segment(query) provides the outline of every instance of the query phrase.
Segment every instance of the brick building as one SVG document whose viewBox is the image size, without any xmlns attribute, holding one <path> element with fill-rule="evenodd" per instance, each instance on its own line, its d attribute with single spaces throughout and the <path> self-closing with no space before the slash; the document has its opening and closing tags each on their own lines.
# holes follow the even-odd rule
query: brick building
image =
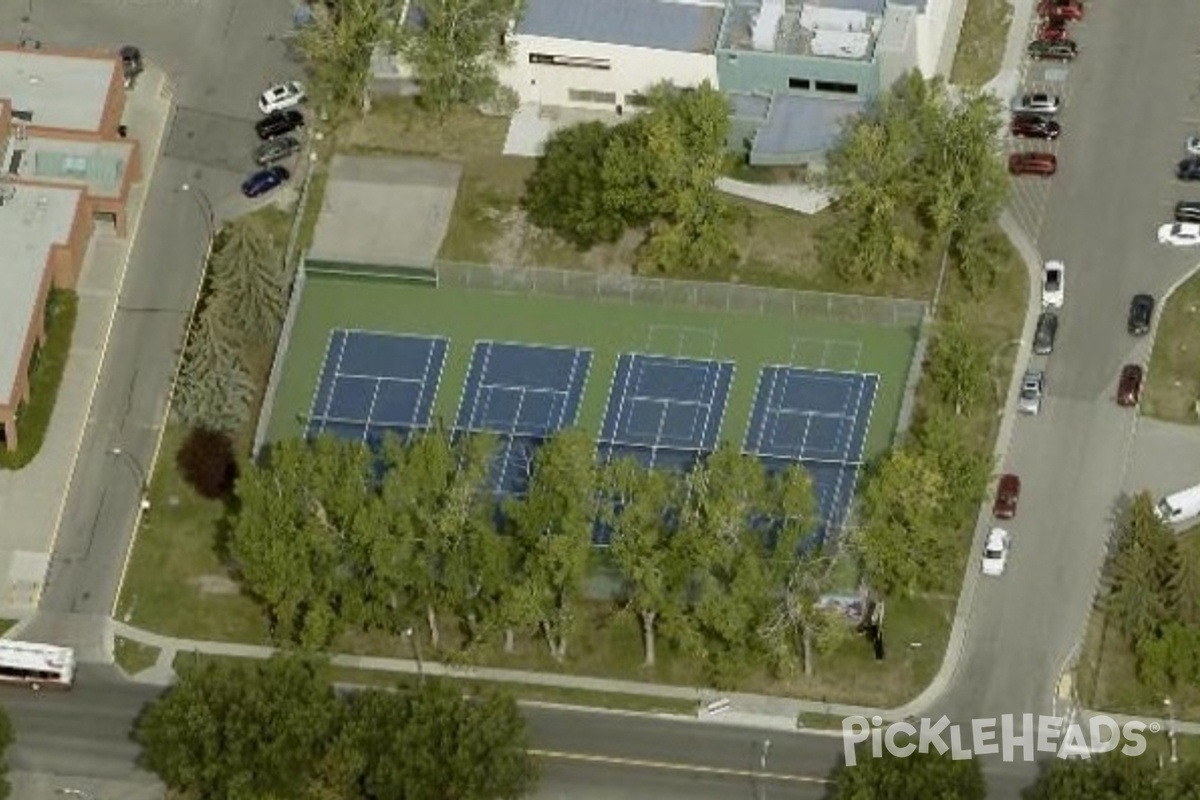
<svg viewBox="0 0 1200 800">
<path fill-rule="evenodd" d="M 77 283 L 96 222 L 111 226 L 119 237 L 127 235 L 126 203 L 132 184 L 142 178 L 138 143 L 123 136 L 125 93 L 122 65 L 116 54 L 0 46 L 0 220 L 0 446 L 16 449 L 21 406 L 30 400 L 29 374 L 39 347 L 44 343 L 47 299 L 51 288 L 73 288 Z"/>
</svg>

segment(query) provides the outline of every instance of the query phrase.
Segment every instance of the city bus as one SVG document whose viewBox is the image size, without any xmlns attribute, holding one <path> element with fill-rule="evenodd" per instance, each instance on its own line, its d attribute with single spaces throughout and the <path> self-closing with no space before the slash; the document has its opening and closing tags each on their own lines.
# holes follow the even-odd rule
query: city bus
<svg viewBox="0 0 1200 800">
<path fill-rule="evenodd" d="M 21 684 L 34 689 L 49 688 L 67 689 L 72 686 L 75 674 L 76 661 L 73 649 L 67 647 L 0 639 L 0 683 Z"/>
</svg>

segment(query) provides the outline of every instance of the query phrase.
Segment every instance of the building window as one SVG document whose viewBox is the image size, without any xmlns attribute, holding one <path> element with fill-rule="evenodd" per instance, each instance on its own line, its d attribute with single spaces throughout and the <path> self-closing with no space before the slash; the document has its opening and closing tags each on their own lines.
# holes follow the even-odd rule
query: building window
<svg viewBox="0 0 1200 800">
<path fill-rule="evenodd" d="M 788 79 L 788 85 L 790 89 L 808 90 L 812 88 L 812 83 L 810 79 L 798 78 L 792 78 Z"/>
<path fill-rule="evenodd" d="M 610 60 L 597 58 L 531 53 L 528 58 L 530 64 L 534 64 L 602 70 L 611 70 L 611 64 Z"/>
<path fill-rule="evenodd" d="M 569 89 L 568 94 L 570 101 L 580 103 L 589 103 L 611 105 L 615 105 L 617 101 L 617 93 L 586 90 Z"/>
<path fill-rule="evenodd" d="M 858 94 L 858 87 L 856 84 L 831 81 L 816 81 L 815 87 L 817 91 L 845 94 Z"/>
<path fill-rule="evenodd" d="M 625 95 L 625 105 L 636 108 L 645 107 L 649 105 L 649 99 L 644 95 L 640 93 L 633 93 Z"/>
</svg>

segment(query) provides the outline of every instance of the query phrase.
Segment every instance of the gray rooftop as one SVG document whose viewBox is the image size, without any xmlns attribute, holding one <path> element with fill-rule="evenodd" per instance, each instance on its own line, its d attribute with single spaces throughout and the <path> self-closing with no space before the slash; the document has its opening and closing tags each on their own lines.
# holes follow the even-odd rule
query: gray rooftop
<svg viewBox="0 0 1200 800">
<path fill-rule="evenodd" d="M 771 105 L 771 98 L 764 95 L 737 93 L 728 95 L 733 116 L 749 120 L 766 121 Z"/>
<path fill-rule="evenodd" d="M 308 257 L 312 260 L 355 265 L 422 267 L 432 265 L 447 229 L 461 173 L 460 164 L 419 158 L 352 156 L 338 154 L 332 160 L 330 175 Z"/>
<path fill-rule="evenodd" d="M 773 98 L 767 123 L 756 135 L 753 146 L 754 155 L 816 155 L 822 153 L 835 143 L 848 119 L 862 112 L 866 106 L 865 100 L 778 93 Z"/>
<path fill-rule="evenodd" d="M 93 196 L 114 198 L 118 196 L 125 171 L 132 157 L 133 144 L 129 142 L 109 142 L 81 141 L 35 136 L 31 136 L 24 140 L 25 149 L 18 155 L 10 155 L 8 164 L 4 165 L 8 171 L 26 179 L 72 186 L 86 185 Z"/>
<path fill-rule="evenodd" d="M 825 8 L 830 8 L 851 11 L 861 11 L 873 15 L 882 15 L 888 0 L 814 0 L 805 4 Z"/>
<path fill-rule="evenodd" d="M 682 52 L 714 53 L 724 10 L 722 3 L 670 2 L 663 0 L 526 0 L 526 11 L 515 29 L 518 34 L 579 41 L 585 41 Z"/>
<path fill-rule="evenodd" d="M 33 113 L 32 125 L 75 130 L 93 131 L 98 130 L 113 76 L 115 58 L 84 56 L 51 55 L 32 50 L 0 50 L 0 97 L 11 99 L 13 111 Z"/>
<path fill-rule="evenodd" d="M 0 264 L 0 277 L 5 288 L 0 294 L 0 401 L 8 403 L 16 380 L 21 350 L 34 313 L 34 308 L 52 244 L 67 242 L 78 203 L 82 200 L 82 189 L 23 186 L 16 184 L 14 195 L 0 206 L 0 242 L 4 242 L 4 257 Z"/>
</svg>

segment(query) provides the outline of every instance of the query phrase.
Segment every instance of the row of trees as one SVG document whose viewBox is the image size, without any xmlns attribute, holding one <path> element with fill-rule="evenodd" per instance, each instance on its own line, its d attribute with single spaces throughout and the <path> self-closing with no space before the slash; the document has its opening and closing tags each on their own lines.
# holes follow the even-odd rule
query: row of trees
<svg viewBox="0 0 1200 800">
<path fill-rule="evenodd" d="M 249 420 L 256 389 L 247 363 L 252 352 L 273 342 L 283 318 L 288 290 L 281 246 L 257 218 L 246 216 L 223 227 L 217 234 L 195 319 L 190 329 L 172 407 L 179 420 L 191 428 L 223 433 L 239 430 Z"/>
<path fill-rule="evenodd" d="M 1118 523 L 1116 544 L 1107 568 L 1108 591 L 1104 601 L 1108 616 L 1136 657 L 1140 681 L 1159 695 L 1200 682 L 1200 561 L 1155 513 L 1154 501 L 1147 492 L 1135 496 Z"/>
<path fill-rule="evenodd" d="M 732 208 L 717 190 L 714 183 L 726 164 L 729 111 L 726 97 L 706 82 L 696 90 L 680 90 L 664 84 L 652 87 L 644 94 L 647 110 L 616 126 L 593 122 L 562 129 L 551 136 L 526 187 L 524 203 L 532 223 L 552 231 L 582 250 L 619 239 L 629 229 L 645 230 L 645 237 L 637 253 L 637 268 L 642 271 L 700 271 L 727 265 L 736 258 Z"/>
<path fill-rule="evenodd" d="M 175 684 L 140 716 L 134 732 L 148 767 L 181 796 L 217 800 L 264 798 L 302 800 L 518 800 L 532 788 L 537 777 L 523 717 L 510 695 L 487 692 L 468 698 L 455 686 L 436 680 L 423 681 L 417 687 L 395 691 L 364 690 L 338 696 L 323 664 L 294 657 L 278 657 L 264 662 L 200 660 L 182 669 Z"/>
<path fill-rule="evenodd" d="M 495 642 L 511 652 L 519 635 L 540 637 L 554 659 L 566 659 L 572 637 L 586 620 L 585 581 L 594 570 L 592 541 L 597 528 L 609 531 L 619 582 L 613 594 L 642 625 L 647 665 L 654 665 L 658 636 L 707 665 L 714 681 L 729 682 L 753 666 L 811 669 L 815 651 L 833 646 L 849 631 L 843 619 L 816 604 L 829 578 L 830 561 L 817 546 L 801 547 L 817 525 L 810 477 L 799 466 L 769 475 L 758 460 L 724 446 L 687 475 L 647 469 L 629 460 L 597 466 L 592 439 L 577 430 L 565 431 L 538 448 L 526 494 L 497 507 L 490 477 L 496 440 L 484 436 L 456 437 L 436 428 L 405 444 L 393 438 L 375 455 L 359 444 L 330 439 L 280 443 L 263 464 L 249 467 L 239 480 L 227 547 L 247 589 L 263 602 L 279 639 L 319 649 L 347 628 L 368 628 L 399 634 L 420 620 L 433 647 L 442 647 L 445 626 L 457 625 L 468 648 Z"/>
<path fill-rule="evenodd" d="M 957 90 L 953 96 L 940 78 L 927 80 L 914 70 L 877 98 L 871 110 L 853 119 L 828 155 L 824 182 L 837 194 L 833 222 L 824 228 L 819 250 L 820 258 L 846 280 L 874 283 L 889 274 L 918 272 L 927 262 L 924 255 L 946 247 L 967 287 L 978 290 L 992 282 L 1004 245 L 994 225 L 1007 198 L 1010 183 L 996 149 L 1002 123 L 998 101 L 987 92 Z"/>
</svg>

